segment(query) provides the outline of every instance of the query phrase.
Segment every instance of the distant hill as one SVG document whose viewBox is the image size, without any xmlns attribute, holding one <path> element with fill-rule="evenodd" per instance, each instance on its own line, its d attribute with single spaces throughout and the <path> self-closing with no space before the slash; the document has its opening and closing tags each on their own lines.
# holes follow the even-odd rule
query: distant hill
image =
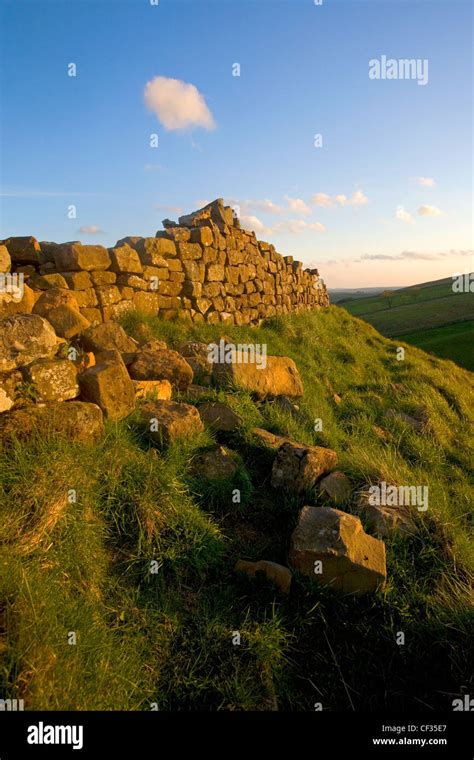
<svg viewBox="0 0 474 760">
<path fill-rule="evenodd" d="M 341 304 L 347 301 L 378 295 L 388 289 L 383 287 L 367 287 L 369 288 L 350 289 L 352 288 L 334 289 L 327 288 L 330 295 L 331 303 L 336 303 Z M 390 290 L 394 290 L 397 288 L 390 288 Z"/>
<path fill-rule="evenodd" d="M 469 292 L 463 293 L 454 293 L 452 289 L 452 278 L 447 278 L 389 291 L 385 291 L 372 295 L 337 302 L 352 314 L 363 319 L 371 324 L 384 335 L 391 338 L 397 337 L 443 358 L 451 359 L 467 369 L 474 370 L 474 294 Z"/>
</svg>

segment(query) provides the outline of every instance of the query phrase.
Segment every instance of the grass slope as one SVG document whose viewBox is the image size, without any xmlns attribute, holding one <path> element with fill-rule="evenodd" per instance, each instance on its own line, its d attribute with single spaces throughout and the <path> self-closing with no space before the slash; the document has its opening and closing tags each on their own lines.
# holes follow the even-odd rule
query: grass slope
<svg viewBox="0 0 474 760">
<path fill-rule="evenodd" d="M 396 361 L 396 345 L 342 309 L 331 307 L 328 311 L 275 319 L 259 329 L 226 327 L 224 332 L 236 341 L 267 343 L 269 353 L 289 355 L 296 361 L 306 387 L 298 420 L 271 402 L 257 403 L 245 392 L 227 394 L 228 403 L 242 416 L 242 427 L 228 442 L 242 462 L 236 478 L 217 489 L 192 475 L 192 459 L 212 442 L 209 432 L 160 453 L 154 450 L 134 417 L 108 427 L 106 436 L 98 445 L 75 445 L 59 439 L 37 440 L 0 455 L 0 695 L 25 699 L 26 709 L 70 709 L 149 710 L 154 703 L 161 710 L 314 710 L 315 702 L 330 710 L 449 709 L 454 696 L 470 689 L 473 619 L 469 588 L 474 568 L 472 537 L 472 375 L 453 365 L 408 346 L 405 361 Z M 291 597 L 283 597 L 263 581 L 238 577 L 232 570 L 236 558 L 286 561 L 290 535 L 301 505 L 322 503 L 314 491 L 300 498 L 273 491 L 269 484 L 272 455 L 249 434 L 254 425 L 337 450 L 341 468 L 356 488 L 379 479 L 395 483 L 429 486 L 430 508 L 419 520 L 420 534 L 407 540 L 387 540 L 388 583 L 384 592 L 364 598 L 344 597 L 297 577 Z M 221 326 L 189 326 L 149 319 L 149 329 L 175 347 L 184 339 L 211 340 L 223 334 Z M 430 430 L 421 436 L 398 420 L 383 419 L 389 407 L 411 413 L 423 406 Z M 131 335 L 140 327 L 138 314 L 126 320 Z M 373 425 L 386 427 L 390 439 L 380 440 Z M 230 496 L 234 487 L 241 489 L 242 503 L 234 504 Z M 224 392 L 210 390 L 208 397 L 226 399 Z M 314 432 L 314 421 L 323 419 L 323 432 Z M 405 633 L 405 645 L 396 644 L 398 632 Z M 332 398 L 335 391 L 343 398 L 338 406 Z"/>
<path fill-rule="evenodd" d="M 400 339 L 425 351 L 435 354 L 439 357 L 449 359 L 474 373 L 474 321 L 469 321 L 432 329 L 412 332 L 406 335 L 399 335 Z"/>
<path fill-rule="evenodd" d="M 363 319 L 371 324 L 384 335 L 393 338 L 397 336 L 401 339 L 418 346 L 443 358 L 451 359 L 467 369 L 472 369 L 474 360 L 472 341 L 468 339 L 472 333 L 474 322 L 474 298 L 472 293 L 452 293 L 452 279 L 448 278 L 402 289 L 391 291 L 388 297 L 381 294 L 376 296 L 338 302 L 350 313 Z M 452 325 L 457 325 L 452 329 L 446 329 Z"/>
</svg>

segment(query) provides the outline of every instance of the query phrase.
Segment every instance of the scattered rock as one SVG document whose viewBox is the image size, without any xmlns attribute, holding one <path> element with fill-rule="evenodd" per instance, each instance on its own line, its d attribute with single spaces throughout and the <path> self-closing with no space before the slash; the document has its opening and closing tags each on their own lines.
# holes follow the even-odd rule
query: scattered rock
<svg viewBox="0 0 474 760">
<path fill-rule="evenodd" d="M 277 563 L 265 560 L 254 562 L 242 560 L 238 560 L 235 566 L 235 571 L 244 573 L 250 577 L 254 577 L 259 573 L 263 573 L 268 580 L 275 584 L 282 593 L 289 594 L 292 578 L 292 573 L 288 568 Z"/>
<path fill-rule="evenodd" d="M 41 294 L 34 306 L 33 313 L 49 320 L 49 312 L 53 309 L 62 306 L 68 306 L 76 311 L 79 311 L 79 305 L 76 297 L 73 292 L 68 289 L 51 288 L 41 293 Z"/>
<path fill-rule="evenodd" d="M 148 344 L 145 345 L 136 356 L 129 368 L 131 378 L 135 380 L 169 380 L 178 390 L 185 391 L 193 381 L 193 372 L 188 362 L 175 351 L 168 349 L 162 349 L 154 350 L 146 347 Z"/>
<path fill-rule="evenodd" d="M 12 408 L 14 402 L 12 398 L 11 399 L 4 388 L 0 387 L 0 413 L 8 411 Z"/>
<path fill-rule="evenodd" d="M 259 428 L 252 428 L 251 433 L 266 447 L 272 450 L 276 451 L 285 443 L 292 442 L 290 438 L 285 436 L 277 435 L 263 429 Z"/>
<path fill-rule="evenodd" d="M 44 438 L 50 435 L 61 436 L 71 440 L 82 442 L 97 442 L 103 434 L 103 416 L 99 407 L 94 404 L 77 401 L 69 401 L 42 405 L 32 405 L 22 409 L 15 409 L 0 415 L 0 445 L 9 445 L 14 440 L 27 441 L 32 435 L 37 434 Z"/>
<path fill-rule="evenodd" d="M 266 367 L 256 362 L 242 363 L 238 360 L 238 355 L 234 351 L 232 361 L 213 364 L 212 374 L 218 384 L 225 386 L 236 386 L 252 393 L 259 399 L 283 395 L 289 397 L 299 397 L 303 395 L 303 385 L 297 368 L 293 360 L 287 357 L 270 356 L 266 357 Z"/>
<path fill-rule="evenodd" d="M 56 335 L 51 325 L 40 316 L 27 314 L 8 317 L 0 320 L 0 373 L 29 364 L 39 358 L 48 358 L 54 355 L 57 345 Z"/>
<path fill-rule="evenodd" d="M 199 405 L 198 410 L 203 422 L 217 432 L 229 432 L 237 430 L 241 424 L 241 419 L 228 405 L 218 402 L 207 402 Z"/>
<path fill-rule="evenodd" d="M 272 487 L 301 492 L 311 489 L 319 478 L 333 468 L 337 461 L 337 455 L 333 450 L 316 446 L 307 446 L 290 441 L 282 444 L 277 453 L 272 470 L 271 483 Z"/>
<path fill-rule="evenodd" d="M 386 569 L 385 546 L 383 542 L 365 533 L 359 518 L 329 507 L 314 507 L 304 506 L 300 514 L 298 524 L 292 535 L 289 557 L 291 565 L 301 573 L 310 577 L 317 582 L 347 593 L 354 593 L 358 594 L 375 591 L 385 583 L 387 575 Z"/>
<path fill-rule="evenodd" d="M 11 262 L 11 258 L 7 248 L 5 245 L 0 245 L 0 273 L 6 273 L 10 272 Z"/>
<path fill-rule="evenodd" d="M 53 358 L 51 359 L 40 359 L 27 367 L 23 368 L 23 375 L 25 380 L 33 386 L 35 393 L 36 400 L 39 402 L 60 402 L 76 398 L 79 394 L 79 388 L 77 380 L 77 370 L 74 363 L 66 359 L 61 359 Z"/>
<path fill-rule="evenodd" d="M 137 399 L 147 399 L 154 398 L 164 400 L 171 400 L 172 388 L 171 383 L 167 380 L 150 380 L 148 381 L 132 380 L 135 391 L 135 395 Z"/>
<path fill-rule="evenodd" d="M 137 350 L 137 343 L 127 335 L 124 329 L 117 322 L 106 322 L 89 328 L 83 332 L 79 339 L 80 345 L 86 350 L 94 353 L 105 350 L 116 350 L 123 354 L 136 354 Z"/>
<path fill-rule="evenodd" d="M 141 417 L 153 440 L 160 445 L 167 444 L 177 439 L 191 437 L 203 431 L 203 424 L 196 408 L 188 404 L 162 400 L 147 402 L 140 407 Z"/>
<path fill-rule="evenodd" d="M 116 357 L 102 356 L 102 360 L 98 357 L 99 363 L 79 375 L 80 388 L 82 397 L 100 407 L 105 416 L 111 420 L 120 420 L 128 416 L 134 410 L 136 402 L 134 385 L 118 352 L 114 352 Z"/>
<path fill-rule="evenodd" d="M 319 485 L 319 491 L 323 494 L 336 505 L 342 505 L 346 503 L 350 500 L 352 493 L 352 488 L 349 480 L 343 472 L 338 471 L 334 471 L 320 480 Z"/>
<path fill-rule="evenodd" d="M 68 340 L 89 327 L 90 323 L 79 311 L 67 305 L 62 305 L 48 311 L 47 319 L 55 329 L 57 335 Z"/>
<path fill-rule="evenodd" d="M 300 410 L 298 405 L 294 404 L 287 396 L 281 395 L 275 398 L 275 403 L 281 410 L 286 412 L 295 418 L 297 418 L 301 416 Z"/>
<path fill-rule="evenodd" d="M 6 317 L 11 315 L 20 314 L 28 314 L 32 312 L 35 304 L 36 294 L 27 284 L 23 284 L 22 291 L 17 292 L 11 291 L 0 291 L 0 318 Z M 0 284 L 2 277 L 0 274 Z"/>
<path fill-rule="evenodd" d="M 191 400 L 198 400 L 204 397 L 208 397 L 210 392 L 208 387 L 201 386 L 197 384 L 191 384 L 186 390 L 186 396 Z"/>
<path fill-rule="evenodd" d="M 201 477 L 210 480 L 220 480 L 233 478 L 238 469 L 238 465 L 234 459 L 231 452 L 223 446 L 217 446 L 205 452 L 197 457 L 193 463 L 193 471 Z"/>
<path fill-rule="evenodd" d="M 389 537 L 396 533 L 413 535 L 419 532 L 416 524 L 412 517 L 408 508 L 404 506 L 388 507 L 390 506 L 370 504 L 370 494 L 367 492 L 361 492 L 358 497 L 357 504 L 360 513 L 370 532 L 381 537 Z"/>
</svg>

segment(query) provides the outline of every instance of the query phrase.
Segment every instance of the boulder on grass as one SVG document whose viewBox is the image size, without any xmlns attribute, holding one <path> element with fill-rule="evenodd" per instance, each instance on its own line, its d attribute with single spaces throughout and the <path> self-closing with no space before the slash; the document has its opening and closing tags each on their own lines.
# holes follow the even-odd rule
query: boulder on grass
<svg viewBox="0 0 474 760">
<path fill-rule="evenodd" d="M 313 507 L 305 506 L 300 513 L 298 523 L 292 535 L 289 556 L 291 566 L 301 573 L 310 577 L 316 582 L 346 593 L 360 594 L 375 591 L 383 586 L 387 578 L 386 568 L 385 543 L 365 533 L 359 518 L 341 511 L 328 507 Z"/>
<path fill-rule="evenodd" d="M 29 364 L 37 359 L 53 356 L 57 349 L 57 338 L 52 326 L 40 316 L 27 314 L 28 315 L 16 315 L 0 319 L 0 372 L 5 372 Z"/>
<path fill-rule="evenodd" d="M 135 391 L 135 395 L 137 399 L 150 399 L 154 398 L 158 400 L 171 400 L 172 388 L 171 383 L 167 380 L 148 380 L 140 381 L 134 380 L 133 383 Z"/>
<path fill-rule="evenodd" d="M 126 417 L 134 410 L 136 402 L 134 387 L 126 368 L 118 352 L 114 352 L 116 356 L 108 357 L 98 354 L 98 363 L 80 374 L 79 379 L 81 395 L 84 399 L 97 405 L 108 419 L 117 421 Z"/>
<path fill-rule="evenodd" d="M 152 439 L 159 445 L 165 445 L 181 438 L 191 438 L 204 430 L 203 425 L 196 407 L 187 404 L 170 401 L 159 400 L 143 404 L 140 408 L 142 422 L 146 425 Z"/>
<path fill-rule="evenodd" d="M 203 423 L 216 432 L 231 432 L 237 430 L 241 424 L 241 418 L 226 404 L 219 402 L 207 402 L 199 405 L 198 409 Z"/>
<path fill-rule="evenodd" d="M 370 500 L 371 496 L 368 492 L 361 492 L 358 497 L 357 502 L 357 508 L 369 531 L 373 534 L 383 538 L 392 536 L 394 534 L 409 535 L 413 535 L 418 532 L 418 528 L 409 510 L 406 506 L 388 506 L 375 504 L 371 504 Z"/>
<path fill-rule="evenodd" d="M 334 471 L 320 480 L 319 485 L 319 492 L 328 500 L 337 506 L 344 504 L 351 498 L 352 488 L 349 480 L 345 474 L 339 471 Z"/>
<path fill-rule="evenodd" d="M 282 444 L 277 453 L 272 470 L 271 483 L 272 487 L 299 492 L 303 492 L 312 488 L 320 477 L 331 470 L 337 462 L 337 453 L 330 449 L 316 446 L 307 446 L 290 441 Z"/>
<path fill-rule="evenodd" d="M 236 572 L 244 573 L 250 577 L 255 577 L 258 573 L 262 573 L 267 579 L 276 585 L 281 592 L 287 594 L 289 593 L 292 579 L 292 573 L 288 568 L 277 563 L 265 560 L 261 560 L 257 562 L 253 562 L 244 560 L 238 560 L 234 568 Z"/>
<path fill-rule="evenodd" d="M 68 340 L 77 335 L 90 326 L 90 322 L 77 310 L 67 305 L 63 305 L 49 310 L 47 318 L 55 330 L 58 336 Z"/>
<path fill-rule="evenodd" d="M 251 428 L 251 434 L 262 444 L 267 448 L 277 451 L 284 443 L 291 442 L 290 437 L 274 434 L 264 429 L 258 428 Z"/>
<path fill-rule="evenodd" d="M 242 352 L 240 358 L 238 350 L 229 353 L 231 360 L 227 362 L 213 362 L 212 374 L 217 384 L 223 386 L 237 387 L 252 393 L 259 399 L 283 395 L 289 397 L 299 397 L 303 395 L 303 385 L 297 368 L 293 360 L 289 357 L 267 356 L 265 366 L 257 361 L 249 362 L 244 361 L 248 357 Z"/>
<path fill-rule="evenodd" d="M 23 375 L 25 380 L 32 385 L 38 402 L 47 402 L 64 401 L 76 398 L 79 394 L 79 388 L 77 380 L 77 370 L 74 362 L 64 359 L 51 358 L 53 359 L 40 359 L 27 367 L 23 368 Z"/>
<path fill-rule="evenodd" d="M 129 367 L 129 372 L 132 379 L 137 380 L 162 380 L 166 379 L 179 390 L 185 391 L 193 381 L 193 372 L 188 362 L 175 351 L 168 349 L 160 349 L 154 350 L 145 344 Z"/>
<path fill-rule="evenodd" d="M 192 469 L 195 474 L 208 480 L 220 480 L 232 478 L 236 473 L 238 469 L 238 465 L 234 458 L 229 450 L 223 446 L 214 446 L 213 448 L 196 457 L 193 463 Z"/>
<path fill-rule="evenodd" d="M 105 350 L 116 350 L 123 354 L 133 354 L 137 352 L 137 343 L 127 335 L 124 329 L 117 322 L 107 322 L 98 325 L 92 326 L 83 332 L 79 339 L 79 343 L 86 351 L 90 351 L 95 353 Z"/>
<path fill-rule="evenodd" d="M 26 441 L 34 435 L 39 435 L 42 439 L 51 436 L 59 436 L 74 441 L 85 442 L 97 442 L 104 433 L 102 410 L 94 404 L 75 401 L 62 402 L 42 405 L 33 405 L 20 409 L 15 409 L 0 415 L 0 446 L 8 446 L 15 440 Z"/>
</svg>

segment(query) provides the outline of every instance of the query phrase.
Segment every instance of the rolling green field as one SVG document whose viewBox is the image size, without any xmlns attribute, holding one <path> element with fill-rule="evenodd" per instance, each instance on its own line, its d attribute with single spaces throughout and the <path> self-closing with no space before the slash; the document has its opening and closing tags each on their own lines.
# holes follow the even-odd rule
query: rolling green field
<svg viewBox="0 0 474 760">
<path fill-rule="evenodd" d="M 454 293 L 452 289 L 452 279 L 441 280 L 370 297 L 343 301 L 338 303 L 352 314 L 361 318 L 370 323 L 385 336 L 399 339 L 442 357 L 456 362 L 467 369 L 473 369 L 474 361 L 474 351 L 472 338 L 474 319 L 474 293 Z"/>
<path fill-rule="evenodd" d="M 468 321 L 429 330 L 418 331 L 398 336 L 402 341 L 418 347 L 425 351 L 435 354 L 442 358 L 449 359 L 469 370 L 474 372 L 474 321 Z"/>
<path fill-rule="evenodd" d="M 0 697 L 25 699 L 25 710 L 151 710 L 267 710 L 314 711 L 317 702 L 326 710 L 450 710 L 452 698 L 470 687 L 473 619 L 471 587 L 474 573 L 472 460 L 473 380 L 471 373 L 413 347 L 403 362 L 396 361 L 397 343 L 381 336 L 371 326 L 336 306 L 324 311 L 272 319 L 260 328 L 177 324 L 135 314 L 124 321 L 128 334 L 143 335 L 143 327 L 175 348 L 185 340 L 216 341 L 223 332 L 236 342 L 267 344 L 269 353 L 292 356 L 301 374 L 305 391 L 296 417 L 272 401 L 257 401 L 247 392 L 209 387 L 208 398 L 227 402 L 241 418 L 241 425 L 226 441 L 240 462 L 235 479 L 214 486 L 193 470 L 194 459 L 214 442 L 210 430 L 159 451 L 141 427 L 137 414 L 107 426 L 106 436 L 95 445 L 64 441 L 57 435 L 16 444 L 12 450 L 0 450 Z M 286 564 L 291 533 L 302 505 L 322 505 L 321 495 L 315 490 L 299 495 L 270 488 L 273 453 L 251 435 L 254 426 L 290 436 L 299 442 L 332 447 L 338 454 L 338 467 L 350 480 L 353 492 L 381 479 L 394 484 L 428 484 L 430 497 L 427 513 L 413 513 L 420 532 L 407 538 L 394 536 L 386 540 L 388 580 L 386 589 L 365 597 L 344 596 L 297 575 L 288 598 L 263 579 L 250 580 L 233 572 L 236 559 L 266 559 Z M 417 433 L 402 419 L 385 416 L 390 409 L 409 414 L 422 413 L 427 429 Z M 236 487 L 242 494 L 241 504 L 234 504 L 231 496 Z M 69 504 L 65 495 L 74 487 L 78 499 Z M 353 498 L 341 508 L 355 513 Z M 405 633 L 405 645 L 396 643 L 399 631 Z M 324 429 L 315 431 L 315 419 L 322 419 Z M 69 643 L 70 632 L 77 634 L 74 646 Z M 150 573 L 152 560 L 159 571 Z"/>
</svg>

